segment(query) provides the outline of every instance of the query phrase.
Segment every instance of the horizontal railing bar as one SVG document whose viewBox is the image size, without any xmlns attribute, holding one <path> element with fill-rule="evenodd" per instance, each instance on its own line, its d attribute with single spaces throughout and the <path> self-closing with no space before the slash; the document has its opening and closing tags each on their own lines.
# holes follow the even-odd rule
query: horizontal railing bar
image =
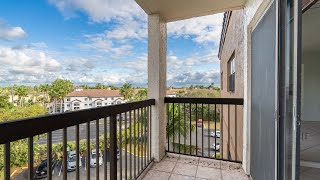
<svg viewBox="0 0 320 180">
<path fill-rule="evenodd" d="M 244 98 L 181 98 L 165 97 L 165 103 L 190 103 L 207 104 L 228 104 L 239 105 L 243 105 L 244 100 L 242 99 Z"/>
<path fill-rule="evenodd" d="M 64 128 L 84 123 L 95 120 L 130 111 L 136 109 L 153 105 L 155 105 L 155 99 L 150 99 L 148 100 L 140 101 L 121 104 L 103 107 L 98 108 L 88 109 L 71 112 L 67 112 L 58 114 L 54 114 L 36 117 L 17 120 L 8 121 L 0 123 L 0 144 L 3 144 L 22 139 L 29 137 L 34 136 Z"/>
</svg>

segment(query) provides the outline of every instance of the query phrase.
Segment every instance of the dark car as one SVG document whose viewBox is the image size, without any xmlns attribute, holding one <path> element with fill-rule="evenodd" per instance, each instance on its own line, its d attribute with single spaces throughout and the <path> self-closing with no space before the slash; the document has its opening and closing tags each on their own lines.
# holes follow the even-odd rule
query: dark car
<svg viewBox="0 0 320 180">
<path fill-rule="evenodd" d="M 43 160 L 38 167 L 35 173 L 34 179 L 39 179 L 46 178 L 47 176 L 47 160 Z M 52 164 L 52 169 L 53 171 L 56 164 L 57 160 L 55 159 L 53 159 Z"/>
</svg>

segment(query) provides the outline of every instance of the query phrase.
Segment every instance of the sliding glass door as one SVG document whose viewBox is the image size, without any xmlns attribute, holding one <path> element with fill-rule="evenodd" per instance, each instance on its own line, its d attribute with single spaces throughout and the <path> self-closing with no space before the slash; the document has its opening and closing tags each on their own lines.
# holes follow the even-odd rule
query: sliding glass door
<svg viewBox="0 0 320 180">
<path fill-rule="evenodd" d="M 300 158 L 299 157 L 300 138 L 301 112 L 301 44 L 301 15 L 302 11 L 301 4 L 301 0 L 278 0 L 278 68 L 278 110 L 279 108 L 278 126 L 278 180 L 295 180 L 299 179 Z"/>
</svg>

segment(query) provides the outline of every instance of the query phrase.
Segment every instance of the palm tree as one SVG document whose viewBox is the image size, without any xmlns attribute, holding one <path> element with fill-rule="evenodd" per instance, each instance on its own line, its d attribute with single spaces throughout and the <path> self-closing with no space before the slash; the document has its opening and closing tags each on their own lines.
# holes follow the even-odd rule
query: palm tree
<svg viewBox="0 0 320 180">
<path fill-rule="evenodd" d="M 191 122 L 184 119 L 184 114 L 181 115 L 180 112 L 189 112 L 188 108 L 192 108 L 187 105 L 185 106 L 186 110 L 187 111 L 182 111 L 184 110 L 182 106 L 179 106 L 179 104 L 175 104 L 174 107 L 171 103 L 168 108 L 169 108 L 169 122 L 167 123 L 167 127 L 166 129 L 168 141 L 171 142 L 173 148 L 174 146 L 174 151 L 178 148 L 184 149 L 189 150 L 190 148 L 184 148 L 188 145 L 182 144 L 180 144 L 176 143 L 177 139 L 182 138 L 180 137 L 186 138 L 191 132 L 195 130 L 196 127 Z M 186 114 L 186 119 L 189 119 L 190 114 Z M 193 147 L 192 147 L 193 150 L 195 148 Z"/>
<path fill-rule="evenodd" d="M 137 94 L 134 95 L 134 100 L 139 101 L 147 99 L 147 89 L 143 89 L 139 90 Z"/>
<path fill-rule="evenodd" d="M 58 79 L 51 83 L 51 84 L 49 92 L 50 98 L 51 96 L 54 100 L 55 106 L 55 113 L 56 111 L 56 103 L 59 99 L 60 103 L 60 112 L 62 112 L 62 107 L 63 99 L 68 93 L 72 91 L 74 87 L 73 83 L 69 80 Z"/>
<path fill-rule="evenodd" d="M 42 97 L 43 101 L 43 107 L 45 105 L 45 101 L 49 90 L 50 89 L 50 85 L 48 84 L 40 84 L 39 89 L 41 93 L 42 91 L 43 95 L 43 99 Z"/>
<path fill-rule="evenodd" d="M 14 95 L 17 95 L 18 97 L 18 101 L 17 105 L 18 104 L 21 106 L 23 106 L 24 96 L 25 98 L 28 94 L 28 89 L 27 87 L 23 85 L 19 86 L 14 85 L 13 90 L 14 88 Z"/>
<path fill-rule="evenodd" d="M 120 92 L 122 96 L 123 96 L 125 100 L 129 100 L 129 101 L 131 100 L 133 96 L 134 90 L 131 84 L 130 83 L 126 83 L 120 88 Z"/>
</svg>

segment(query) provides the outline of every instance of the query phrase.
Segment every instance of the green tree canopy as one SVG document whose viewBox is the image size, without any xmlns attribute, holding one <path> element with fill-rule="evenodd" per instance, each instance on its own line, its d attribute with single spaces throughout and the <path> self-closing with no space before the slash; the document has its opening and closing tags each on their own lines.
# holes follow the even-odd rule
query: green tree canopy
<svg viewBox="0 0 320 180">
<path fill-rule="evenodd" d="M 51 98 L 62 100 L 67 94 L 73 90 L 74 86 L 74 84 L 69 80 L 58 79 L 53 82 L 52 82 L 49 90 L 49 94 Z"/>
<path fill-rule="evenodd" d="M 134 89 L 130 83 L 126 83 L 120 88 L 120 92 L 122 96 L 123 96 L 125 100 L 131 100 L 133 96 L 134 92 Z"/>
<path fill-rule="evenodd" d="M 146 100 L 147 98 L 147 89 L 142 89 L 140 90 L 139 90 L 137 94 L 134 95 L 134 100 L 137 101 Z"/>
<path fill-rule="evenodd" d="M 0 97 L 0 108 L 8 108 L 12 107 L 12 105 L 9 101 L 9 99 L 8 101 L 9 97 L 10 96 L 1 94 Z"/>
</svg>

